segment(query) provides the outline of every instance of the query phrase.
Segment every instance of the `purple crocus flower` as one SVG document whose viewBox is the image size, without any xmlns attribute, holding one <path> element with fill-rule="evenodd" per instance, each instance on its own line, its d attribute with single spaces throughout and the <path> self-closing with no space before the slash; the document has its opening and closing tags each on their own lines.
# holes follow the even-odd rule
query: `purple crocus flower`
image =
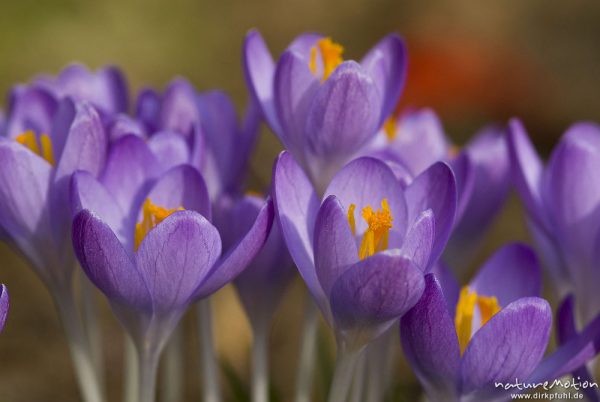
<svg viewBox="0 0 600 402">
<path fill-rule="evenodd" d="M 215 200 L 222 194 L 239 196 L 246 173 L 246 169 L 258 132 L 259 114 L 256 106 L 251 103 L 242 123 L 238 122 L 235 109 L 229 97 L 223 91 L 213 91 L 198 93 L 190 83 L 180 78 L 173 81 L 162 94 L 148 88 L 139 93 L 136 109 L 136 120 L 124 117 L 111 129 L 111 139 L 115 140 L 124 135 L 132 134 L 147 138 L 152 142 L 164 144 L 153 148 L 166 148 L 163 152 L 177 154 L 178 159 L 184 159 L 201 171 L 207 183 L 211 199 Z"/>
<path fill-rule="evenodd" d="M 500 210 L 507 196 L 510 182 L 510 168 L 507 142 L 505 138 L 505 130 L 495 126 L 488 126 L 479 131 L 462 149 L 451 143 L 445 134 L 440 119 L 431 109 L 422 109 L 403 113 L 394 120 L 388 120 L 385 126 L 371 146 L 374 155 L 397 164 L 396 170 L 405 182 L 410 182 L 411 178 L 421 173 L 437 161 L 446 161 L 452 167 L 457 179 L 458 193 L 459 200 L 455 227 L 444 254 L 444 259 L 453 269 L 457 270 L 468 265 L 476 250 L 483 233 L 489 228 L 494 218 Z"/>
<path fill-rule="evenodd" d="M 600 127 L 592 123 L 578 123 L 569 128 L 553 151 L 546 167 L 534 149 L 520 121 L 513 119 L 510 123 L 510 150 L 513 163 L 515 185 L 526 209 L 530 231 L 550 272 L 561 298 L 572 292 L 577 295 L 577 310 L 583 323 L 589 322 L 600 310 L 600 296 L 595 285 L 600 279 L 600 257 L 598 244 L 600 224 L 600 189 L 594 173 L 600 166 Z"/>
<path fill-rule="evenodd" d="M 106 149 L 106 137 L 99 115 L 90 104 L 66 99 L 60 102 L 59 110 L 54 117 L 52 130 L 46 133 L 29 130 L 17 136 L 0 140 L 0 163 L 3 168 L 0 177 L 0 225 L 10 244 L 25 256 L 40 277 L 53 292 L 70 293 L 71 278 L 75 262 L 70 241 L 70 230 L 71 218 L 68 199 L 70 175 L 77 170 L 85 170 L 94 175 L 98 174 L 104 165 Z"/>
<path fill-rule="evenodd" d="M 218 231 L 210 222 L 210 202 L 207 190 L 201 175 L 190 165 L 180 165 L 169 170 L 148 186 L 142 185 L 130 190 L 128 183 L 120 184 L 136 196 L 123 197 L 124 191 L 117 196 L 89 173 L 79 172 L 73 176 L 72 191 L 73 209 L 77 211 L 73 223 L 73 243 L 78 259 L 89 278 L 107 297 L 116 316 L 131 336 L 140 354 L 142 401 L 153 401 L 155 372 L 158 357 L 164 345 L 186 308 L 196 300 L 206 298 L 239 275 L 258 252 L 267 238 L 273 218 L 272 204 L 268 202 L 262 206 L 248 231 L 223 253 L 221 237 Z M 121 168 L 127 168 L 126 159 L 121 159 Z M 128 198 L 132 203 L 122 204 Z"/>
<path fill-rule="evenodd" d="M 56 77 L 46 76 L 38 77 L 28 84 L 15 86 L 10 93 L 6 122 L 3 132 L 6 137 L 13 138 L 29 130 L 33 131 L 39 134 L 49 134 L 59 108 L 60 101 L 68 97 L 78 101 L 85 101 L 91 103 L 100 114 L 103 120 L 107 120 L 113 115 L 126 112 L 128 103 L 128 95 L 127 84 L 123 75 L 117 68 L 112 66 L 101 68 L 95 74 L 82 65 L 75 64 L 67 67 Z"/>
<path fill-rule="evenodd" d="M 361 348 L 370 340 L 378 336 L 418 300 L 424 287 L 423 277 L 440 255 L 447 240 L 453 223 L 456 205 L 456 188 L 453 174 L 448 166 L 440 162 L 429 168 L 404 189 L 390 168 L 382 161 L 368 157 L 360 158 L 351 162 L 337 173 L 326 190 L 322 203 L 308 179 L 290 153 L 284 151 L 276 161 L 273 180 L 275 204 L 282 231 L 291 255 L 312 295 L 327 321 L 336 331 L 339 340 L 351 349 Z"/>
<path fill-rule="evenodd" d="M 2 331 L 5 325 L 9 308 L 9 294 L 7 288 L 4 284 L 0 284 L 0 332 Z"/>
<path fill-rule="evenodd" d="M 474 279 L 459 291 L 457 285 L 448 280 L 448 275 L 441 275 L 442 285 L 434 275 L 427 275 L 425 290 L 416 306 L 403 316 L 400 325 L 402 344 L 405 354 L 431 401 L 501 401 L 510 398 L 505 389 L 497 387 L 495 383 L 535 383 L 556 378 L 583 364 L 595 354 L 584 350 L 600 332 L 598 323 L 580 339 L 575 340 L 543 362 L 542 358 L 548 343 L 551 329 L 552 313 L 548 302 L 539 297 L 541 286 L 541 272 L 534 252 L 524 245 L 513 244 L 504 247 L 486 262 Z"/>
<path fill-rule="evenodd" d="M 366 54 L 360 63 L 351 60 L 343 61 L 342 56 L 343 47 L 329 39 L 316 34 L 304 34 L 297 37 L 275 63 L 259 31 L 253 30 L 247 34 L 243 52 L 245 75 L 250 92 L 259 103 L 268 123 L 288 151 L 293 155 L 321 194 L 336 171 L 347 162 L 373 138 L 393 109 L 403 88 L 406 69 L 406 51 L 402 40 L 396 35 L 387 36 Z"/>
</svg>

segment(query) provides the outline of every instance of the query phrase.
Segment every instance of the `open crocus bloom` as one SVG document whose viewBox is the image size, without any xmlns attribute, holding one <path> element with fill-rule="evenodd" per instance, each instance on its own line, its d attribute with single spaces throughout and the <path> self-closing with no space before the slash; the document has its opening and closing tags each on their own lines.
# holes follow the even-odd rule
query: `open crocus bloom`
<svg viewBox="0 0 600 402">
<path fill-rule="evenodd" d="M 398 36 L 390 35 L 377 44 L 359 63 L 351 60 L 343 61 L 342 54 L 343 48 L 329 39 L 316 34 L 305 34 L 297 37 L 275 63 L 264 41 L 258 31 L 252 31 L 247 34 L 243 54 L 246 80 L 252 94 L 261 106 L 265 118 L 284 146 L 295 157 L 321 193 L 334 173 L 373 138 L 395 106 L 403 88 L 406 69 L 406 52 L 403 42 Z"/>
<path fill-rule="evenodd" d="M 49 134 L 61 100 L 69 97 L 77 101 L 85 101 L 93 105 L 103 118 L 108 118 L 113 115 L 126 112 L 128 104 L 128 93 L 127 84 L 121 71 L 115 67 L 110 66 L 100 69 L 96 72 L 91 72 L 83 65 L 75 64 L 67 67 L 56 77 L 42 76 L 35 79 L 29 84 L 15 86 L 12 90 L 10 95 L 4 135 L 13 138 L 29 130 L 39 133 Z"/>
<path fill-rule="evenodd" d="M 7 288 L 4 284 L 0 284 L 0 332 L 2 331 L 5 325 L 9 308 L 9 296 Z"/>
<path fill-rule="evenodd" d="M 583 323 L 588 323 L 600 310 L 600 294 L 597 290 L 596 284 L 600 281 L 600 255 L 598 246 L 600 239 L 600 187 L 595 173 L 600 167 L 600 127 L 592 123 L 578 123 L 569 128 L 553 151 L 546 167 L 530 142 L 523 126 L 517 119 L 510 122 L 510 150 L 513 163 L 515 185 L 526 208 L 530 229 L 542 256 L 552 275 L 555 287 L 563 297 L 572 292 L 577 295 L 577 308 Z"/>
<path fill-rule="evenodd" d="M 246 233 L 222 253 L 221 238 L 218 231 L 210 222 L 210 203 L 203 179 L 195 169 L 187 165 L 181 165 L 171 169 L 161 176 L 147 189 L 142 186 L 135 190 L 141 194 L 135 212 L 125 211 L 118 199 L 101 183 L 84 171 L 73 175 L 72 199 L 76 213 L 73 224 L 73 244 L 81 265 L 90 279 L 107 297 L 116 315 L 139 347 L 149 344 L 155 353 L 161 350 L 174 327 L 189 304 L 194 301 L 208 296 L 235 278 L 260 250 L 268 235 L 273 217 L 271 202 L 264 204 Z"/>
<path fill-rule="evenodd" d="M 71 215 L 69 208 L 69 181 L 72 173 L 77 170 L 85 170 L 96 176 L 101 171 L 106 157 L 106 136 L 99 115 L 91 105 L 66 98 L 60 104 L 49 133 L 30 130 L 13 137 L 0 140 L 0 163 L 3 167 L 0 176 L 0 225 L 9 242 L 26 257 L 46 284 L 55 290 L 59 288 L 63 291 L 69 289 L 74 262 L 70 238 Z"/>
<path fill-rule="evenodd" d="M 504 130 L 500 127 L 488 126 L 479 131 L 462 149 L 451 143 L 445 134 L 440 118 L 430 108 L 406 112 L 394 118 L 390 118 L 370 146 L 372 154 L 383 159 L 397 164 L 402 177 L 408 182 L 414 177 L 436 162 L 445 161 L 451 165 L 457 179 L 458 193 L 458 207 L 455 228 L 444 254 L 444 260 L 455 270 L 468 265 L 470 257 L 474 254 L 482 234 L 486 231 L 501 208 L 508 193 L 510 178 L 510 170 L 508 148 Z"/>
<path fill-rule="evenodd" d="M 580 367 L 597 353 L 595 346 L 600 334 L 600 318 L 591 323 L 580 335 L 572 338 L 546 359 L 541 361 L 549 340 L 552 317 L 550 306 L 545 300 L 538 297 L 541 287 L 541 272 L 535 255 L 527 246 L 512 244 L 500 249 L 481 269 L 473 281 L 461 290 L 443 271 L 427 276 L 425 290 L 420 300 L 400 321 L 402 345 L 408 360 L 432 402 L 439 401 L 500 401 L 510 399 L 507 390 L 494 383 L 538 383 L 558 378 Z"/>
<path fill-rule="evenodd" d="M 361 346 L 380 334 L 417 301 L 423 289 L 423 277 L 440 255 L 451 231 L 456 205 L 456 190 L 454 177 L 449 167 L 443 163 L 435 164 L 416 179 L 404 190 L 393 172 L 384 162 L 368 157 L 356 159 L 348 164 L 336 174 L 325 192 L 325 200 L 321 203 L 313 187 L 290 153 L 284 152 L 279 156 L 274 169 L 274 194 L 277 213 L 283 234 L 291 254 L 304 280 L 326 319 L 343 339 L 354 346 Z"/>
</svg>

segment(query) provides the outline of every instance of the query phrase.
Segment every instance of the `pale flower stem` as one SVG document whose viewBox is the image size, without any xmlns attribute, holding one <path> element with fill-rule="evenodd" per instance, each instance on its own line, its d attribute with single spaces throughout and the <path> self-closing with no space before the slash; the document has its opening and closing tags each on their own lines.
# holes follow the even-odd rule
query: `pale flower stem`
<svg viewBox="0 0 600 402">
<path fill-rule="evenodd" d="M 174 331 L 165 349 L 163 361 L 163 366 L 161 370 L 162 384 L 162 389 L 161 402 L 179 402 L 183 400 L 184 374 L 184 339 L 181 325 L 178 325 Z"/>
<path fill-rule="evenodd" d="M 158 364 L 158 351 L 149 344 L 145 344 L 143 345 L 139 345 L 138 353 L 139 390 L 138 392 L 139 396 L 139 402 L 155 402 L 156 394 L 156 379 Z"/>
<path fill-rule="evenodd" d="M 198 303 L 198 315 L 201 361 L 203 377 L 203 402 L 221 402 L 221 395 L 218 374 L 219 370 L 215 354 L 212 327 L 212 316 L 210 299 L 206 298 Z"/>
<path fill-rule="evenodd" d="M 352 382 L 354 370 L 360 355 L 360 350 L 348 350 L 343 345 L 338 347 L 336 359 L 336 365 L 329 395 L 328 402 L 346 402 L 347 398 Z"/>
<path fill-rule="evenodd" d="M 350 397 L 351 402 L 363 402 L 366 400 L 363 398 L 364 392 L 364 388 L 366 380 L 365 375 L 367 372 L 367 353 L 361 353 L 356 365 L 356 369 L 353 378 Z"/>
<path fill-rule="evenodd" d="M 138 354 L 135 345 L 129 335 L 125 333 L 124 342 L 124 350 L 123 363 L 124 367 L 123 372 L 123 400 L 126 402 L 138 402 L 139 398 L 138 391 L 139 384 L 138 361 Z"/>
<path fill-rule="evenodd" d="M 77 380 L 84 402 L 103 402 L 104 398 L 102 390 L 99 383 L 95 368 L 89 343 L 85 333 L 79 312 L 76 307 L 71 291 L 54 291 L 54 297 L 55 303 L 65 332 L 73 363 Z"/>
<path fill-rule="evenodd" d="M 312 399 L 312 392 L 313 374 L 315 362 L 317 334 L 318 330 L 318 312 L 317 307 L 311 298 L 307 298 L 305 305 L 304 319 L 302 333 L 300 349 L 299 364 L 297 369 L 295 402 L 310 402 Z"/>
<path fill-rule="evenodd" d="M 392 327 L 369 345 L 366 352 L 367 356 L 367 376 L 368 380 L 367 385 L 367 402 L 377 402 L 382 400 L 387 392 L 391 381 L 395 358 L 394 347 L 398 334 L 396 328 Z"/>
<path fill-rule="evenodd" d="M 252 402 L 268 402 L 269 386 L 268 341 L 268 324 L 262 320 L 254 325 L 253 330 L 252 363 L 252 371 L 251 375 L 252 379 Z"/>
<path fill-rule="evenodd" d="M 102 353 L 102 340 L 101 333 L 98 322 L 97 309 L 95 299 L 95 288 L 86 276 L 80 270 L 79 275 L 83 317 L 86 333 L 89 340 L 93 361 L 99 384 L 104 384 L 104 367 Z"/>
</svg>

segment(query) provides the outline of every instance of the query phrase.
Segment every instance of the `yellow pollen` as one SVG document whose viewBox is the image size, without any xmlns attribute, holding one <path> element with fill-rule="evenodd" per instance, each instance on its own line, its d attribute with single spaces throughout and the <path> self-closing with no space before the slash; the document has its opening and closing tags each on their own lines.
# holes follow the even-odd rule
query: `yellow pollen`
<svg viewBox="0 0 600 402">
<path fill-rule="evenodd" d="M 352 234 L 354 237 L 356 234 L 356 227 L 355 216 L 354 216 L 356 205 L 352 203 L 350 205 L 348 209 L 348 219 Z"/>
<path fill-rule="evenodd" d="M 394 140 L 397 134 L 396 128 L 396 120 L 395 116 L 391 115 L 385 122 L 383 126 L 383 129 L 386 135 L 386 136 L 390 142 Z"/>
<path fill-rule="evenodd" d="M 389 231 L 392 227 L 393 218 L 391 212 L 387 199 L 383 199 L 381 205 L 381 209 L 374 211 L 370 205 L 362 209 L 362 216 L 368 226 L 362 238 L 359 250 L 359 257 L 361 260 L 373 255 L 377 252 L 382 251 L 388 248 L 389 236 Z M 353 235 L 356 235 L 356 227 L 354 215 L 355 205 L 351 204 L 348 210 L 348 221 Z"/>
<path fill-rule="evenodd" d="M 54 158 L 52 144 L 50 138 L 47 134 L 41 134 L 38 139 L 35 134 L 32 130 L 29 130 L 17 136 L 15 139 L 18 143 L 26 147 L 36 154 L 40 156 L 53 166 L 54 164 Z"/>
<path fill-rule="evenodd" d="M 142 221 L 136 224 L 134 238 L 135 246 L 135 250 L 137 250 L 143 239 L 151 230 L 174 212 L 183 210 L 185 209 L 181 207 L 173 209 L 169 209 L 162 207 L 153 204 L 149 198 L 147 198 L 144 203 L 142 209 Z"/>
<path fill-rule="evenodd" d="M 458 337 L 461 355 L 463 354 L 471 338 L 474 313 L 476 304 L 478 306 L 481 318 L 481 326 L 488 322 L 493 316 L 501 310 L 496 297 L 480 296 L 475 291 L 470 289 L 468 286 L 464 286 L 461 290 L 458 302 L 456 308 L 455 325 Z"/>
<path fill-rule="evenodd" d="M 318 40 L 316 45 L 311 48 L 310 52 L 309 69 L 315 76 L 317 73 L 317 57 L 319 52 L 320 52 L 323 64 L 323 74 L 322 81 L 325 81 L 338 65 L 343 62 L 342 54 L 344 49 L 341 45 L 334 42 L 329 37 Z"/>
</svg>

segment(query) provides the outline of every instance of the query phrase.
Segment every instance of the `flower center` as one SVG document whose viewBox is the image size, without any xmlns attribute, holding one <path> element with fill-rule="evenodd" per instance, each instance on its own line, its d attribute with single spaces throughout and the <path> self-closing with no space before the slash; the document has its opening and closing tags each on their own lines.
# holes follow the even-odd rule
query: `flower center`
<svg viewBox="0 0 600 402">
<path fill-rule="evenodd" d="M 388 249 L 389 231 L 392 227 L 393 218 L 391 212 L 387 199 L 383 199 L 381 203 L 381 209 L 374 211 L 370 205 L 362 209 L 362 216 L 368 226 L 362 238 L 359 250 L 359 258 L 362 260 L 380 251 Z M 353 235 L 356 235 L 356 224 L 354 214 L 356 208 L 355 204 L 351 204 L 348 209 L 348 220 Z"/>
<path fill-rule="evenodd" d="M 153 204 L 151 200 L 147 198 L 144 203 L 142 209 L 142 221 L 136 224 L 134 237 L 135 245 L 135 250 L 137 250 L 143 239 L 151 230 L 174 212 L 184 210 L 184 207 L 169 209 Z"/>
<path fill-rule="evenodd" d="M 33 130 L 29 130 L 15 137 L 15 139 L 17 142 L 26 147 L 36 154 L 40 156 L 53 166 L 55 164 L 52 145 L 50 138 L 47 134 L 41 134 L 38 139 Z"/>
<path fill-rule="evenodd" d="M 311 48 L 310 53 L 309 67 L 311 72 L 315 75 L 317 75 L 317 57 L 319 52 L 320 52 L 323 65 L 323 74 L 322 81 L 325 81 L 338 65 L 343 62 L 342 54 L 344 49 L 341 45 L 332 41 L 331 38 L 324 38 L 317 41 L 317 44 Z"/>
<path fill-rule="evenodd" d="M 496 297 L 481 296 L 467 286 L 464 286 L 461 290 L 458 302 L 456 308 L 455 325 L 459 342 L 461 355 L 463 354 L 471 338 L 475 308 L 476 304 L 479 309 L 481 319 L 480 323 L 480 327 L 486 323 L 497 313 L 501 310 Z"/>
</svg>

